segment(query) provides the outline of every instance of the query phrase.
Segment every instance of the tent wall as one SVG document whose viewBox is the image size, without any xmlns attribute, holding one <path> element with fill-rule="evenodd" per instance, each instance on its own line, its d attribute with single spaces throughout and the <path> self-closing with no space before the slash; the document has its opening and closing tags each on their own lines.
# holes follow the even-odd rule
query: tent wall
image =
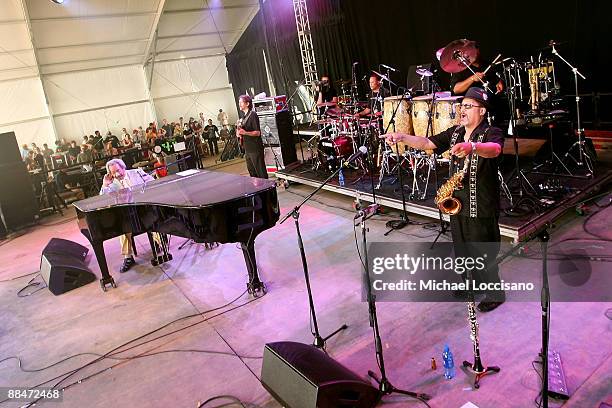
<svg viewBox="0 0 612 408">
<path fill-rule="evenodd" d="M 157 112 L 157 116 L 160 121 L 165 117 L 169 121 L 175 121 L 182 116 L 186 121 L 190 117 L 197 118 L 201 111 L 206 119 L 211 118 L 216 125 L 217 110 L 222 109 L 227 112 L 231 123 L 237 121 L 237 110 L 231 85 L 228 79 L 224 55 L 215 56 L 154 63 L 151 92 Z"/>
<path fill-rule="evenodd" d="M 142 67 L 137 65 L 121 67 L 43 76 L 50 104 L 53 111 L 58 138 L 80 141 L 83 135 L 91 135 L 97 129 L 103 134 L 110 131 L 119 136 L 123 127 L 131 130 L 140 126 L 146 127 L 148 123 L 154 121 L 154 115 L 149 102 L 145 79 Z"/>
<path fill-rule="evenodd" d="M 37 77 L 0 82 L 0 125 L 0 133 L 14 131 L 19 145 L 34 142 L 40 146 L 44 143 L 49 143 L 52 147 L 55 139 L 45 100 L 41 80 Z"/>
<path fill-rule="evenodd" d="M 232 87 L 228 80 L 225 57 L 221 55 L 212 57 L 192 58 L 155 63 L 150 93 L 142 65 L 131 65 L 119 67 L 43 75 L 43 80 L 55 127 L 55 132 L 45 100 L 43 85 L 39 77 L 0 81 L 0 131 L 14 131 L 20 144 L 35 142 L 39 145 L 46 143 L 53 146 L 55 139 L 75 140 L 79 142 L 84 135 L 91 135 L 96 129 L 104 134 L 109 130 L 118 136 L 122 128 L 133 129 L 139 126 L 145 127 L 156 118 L 161 122 L 162 117 L 174 122 L 180 117 L 197 117 L 201 111 L 207 119 L 212 118 L 215 123 L 219 108 L 228 113 L 231 124 L 237 120 L 236 104 Z"/>
</svg>

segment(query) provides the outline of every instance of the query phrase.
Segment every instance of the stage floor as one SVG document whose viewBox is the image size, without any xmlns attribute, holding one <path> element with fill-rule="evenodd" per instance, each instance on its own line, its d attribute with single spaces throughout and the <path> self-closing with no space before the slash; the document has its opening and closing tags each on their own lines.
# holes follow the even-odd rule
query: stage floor
<svg viewBox="0 0 612 408">
<path fill-rule="evenodd" d="M 516 242 L 531 238 L 541 227 L 550 224 L 568 209 L 585 199 L 592 193 L 598 191 L 604 185 L 612 180 L 612 165 L 604 162 L 598 164 L 593 178 L 584 178 L 561 176 L 551 176 L 527 172 L 527 179 L 536 190 L 541 185 L 559 183 L 564 187 L 557 192 L 543 195 L 539 203 L 542 207 L 541 211 L 509 216 L 502 210 L 499 221 L 501 234 Z M 370 203 L 374 201 L 384 206 L 401 210 L 403 206 L 397 173 L 385 175 L 379 188 L 379 173 L 375 172 L 373 180 L 361 170 L 348 169 L 343 171 L 346 184 L 341 187 L 337 178 L 333 178 L 324 188 L 328 190 Z M 404 173 L 404 193 L 407 213 L 420 215 L 439 220 L 439 212 L 433 201 L 437 190 L 434 171 L 431 171 L 429 182 L 426 183 L 426 168 L 421 168 L 416 175 L 418 188 L 413 196 L 413 174 L 409 172 Z M 314 170 L 312 164 L 307 162 L 301 163 L 295 162 L 277 173 L 277 177 L 288 181 L 317 187 L 332 173 L 328 170 L 321 168 Z M 501 166 L 501 175 L 508 184 L 510 191 L 517 191 L 516 179 L 512 179 L 513 164 L 507 159 L 505 166 Z M 438 186 L 448 177 L 448 164 L 438 166 Z M 501 193 L 501 210 L 511 208 L 511 203 L 506 195 Z M 526 169 L 530 167 L 527 159 L 521 161 L 521 168 Z M 449 216 L 443 216 L 447 221 Z M 514 200 L 519 199 L 515 195 Z"/>
<path fill-rule="evenodd" d="M 192 407 L 215 395 L 234 395 L 250 407 L 280 407 L 259 383 L 264 344 L 284 340 L 311 343 L 307 297 L 293 222 L 278 225 L 259 236 L 255 244 L 260 274 L 270 291 L 256 301 L 244 295 L 247 274 L 240 249 L 231 243 L 208 251 L 200 244 L 177 250 L 183 239 L 171 238 L 173 261 L 153 268 L 145 236 L 137 237 L 138 265 L 124 274 L 112 272 L 119 286 L 104 293 L 96 282 L 56 297 L 46 289 L 24 298 L 16 295 L 32 276 L 12 279 L 39 270 L 41 250 L 52 236 L 87 244 L 70 209 L 63 216 L 53 215 L 26 233 L 0 245 L 0 345 L 0 386 L 33 386 L 40 383 L 55 384 L 61 374 L 75 370 L 131 340 L 141 338 L 132 347 L 81 369 L 61 384 L 67 387 L 62 404 L 47 403 L 42 406 L 83 407 Z M 531 364 L 540 350 L 540 303 L 518 303 L 510 300 L 491 313 L 479 314 L 481 351 L 484 364 L 501 366 L 501 373 L 483 379 L 479 391 L 471 388 L 471 378 L 459 369 L 460 361 L 473 359 L 465 303 L 379 303 L 378 310 L 388 376 L 395 386 L 431 394 L 430 407 L 460 407 L 469 401 L 481 408 L 532 407 L 538 394 L 539 379 Z M 364 378 L 368 370 L 377 371 L 367 305 L 361 301 L 360 268 L 354 238 L 351 198 L 323 191 L 301 209 L 301 224 L 320 330 L 323 336 L 345 323 L 350 327 L 329 341 L 326 348 L 332 357 Z M 598 407 L 600 402 L 612 403 L 611 388 L 610 303 L 552 303 L 550 348 L 561 352 L 572 397 L 563 407 Z M 390 242 L 431 241 L 436 233 L 415 224 L 384 237 L 385 221 L 398 215 L 375 216 L 369 223 L 369 240 Z M 551 232 L 551 246 L 567 249 L 581 241 L 561 241 L 567 238 L 590 238 L 581 226 L 585 218 L 568 212 Z M 278 194 L 283 215 L 313 189 L 307 186 L 294 185 Z M 542 261 L 515 256 L 502 262 L 501 276 L 530 268 L 538 271 Z M 441 354 L 445 342 L 451 346 L 457 367 L 456 379 L 443 379 Z M 592 217 L 588 231 L 610 237 L 609 222 L 612 206 Z M 425 407 L 421 402 L 396 395 L 385 398 L 385 407 Z M 106 242 L 109 267 L 116 272 L 121 263 L 118 241 Z M 22 372 L 11 356 L 18 356 L 27 371 L 48 366 L 78 353 L 86 353 L 38 372 Z M 609 273 L 608 262 L 591 262 L 592 273 Z M 528 253 L 537 259 L 539 243 L 528 243 Z M 437 371 L 429 369 L 432 356 L 439 362 Z M 89 258 L 90 266 L 99 277 L 98 264 Z M 244 168 L 236 165 L 223 170 L 244 172 Z M 24 403 L 2 403 L 2 407 L 18 407 Z M 610 254 L 610 243 L 598 242 Z M 227 401 L 218 400 L 210 406 L 219 406 Z M 563 405 L 551 400 L 552 408 Z M 424 217 L 414 216 L 414 220 L 427 221 Z M 154 334 L 148 334 L 174 321 Z"/>
</svg>

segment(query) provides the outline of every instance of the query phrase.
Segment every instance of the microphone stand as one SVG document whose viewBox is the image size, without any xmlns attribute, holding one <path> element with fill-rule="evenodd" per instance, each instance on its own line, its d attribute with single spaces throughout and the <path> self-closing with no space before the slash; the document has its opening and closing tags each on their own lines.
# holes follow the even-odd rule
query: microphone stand
<svg viewBox="0 0 612 408">
<path fill-rule="evenodd" d="M 559 54 L 555 47 L 555 42 L 551 43 L 552 49 L 552 54 L 557 56 L 562 61 L 572 70 L 574 77 L 577 124 L 577 129 L 578 139 L 568 150 L 565 155 L 565 158 L 571 157 L 578 167 L 586 166 L 588 171 L 586 175 L 587 178 L 593 177 L 594 173 L 593 169 L 592 160 L 590 156 L 585 150 L 584 130 L 582 127 L 580 112 L 580 98 L 578 90 L 578 76 L 580 76 L 583 80 L 587 78 L 581 73 L 564 58 Z M 578 154 L 578 161 L 570 152 L 577 146 Z"/>
<path fill-rule="evenodd" d="M 543 408 L 548 408 L 548 382 L 549 378 L 548 369 L 548 354 L 550 323 L 550 292 L 547 269 L 547 253 L 549 237 L 547 229 L 544 229 L 539 235 L 541 243 L 542 259 L 542 278 L 541 301 L 541 307 L 542 311 L 541 316 L 542 333 L 541 331 L 542 343 L 541 355 L 542 361 L 542 383 L 541 398 Z"/>
<path fill-rule="evenodd" d="M 436 99 L 436 93 L 440 88 L 434 78 L 432 76 L 431 80 L 433 95 L 429 111 L 428 123 L 425 137 L 433 136 L 434 132 L 433 125 L 433 118 Z M 442 235 L 446 235 L 449 229 L 450 225 L 447 221 L 444 220 L 441 209 L 438 206 L 440 229 L 436 237 L 429 248 L 432 249 Z M 439 187 L 437 160 L 437 156 L 434 152 L 433 160 L 434 166 L 434 174 L 436 189 L 436 194 Z M 452 155 L 449 159 L 449 177 L 452 177 Z"/>
<path fill-rule="evenodd" d="M 289 217 L 293 217 L 294 221 L 303 269 L 309 303 L 310 315 L 312 322 L 312 335 L 314 336 L 313 345 L 317 348 L 324 349 L 326 341 L 348 327 L 345 323 L 339 328 L 324 338 L 320 335 L 318 325 L 310 281 L 307 261 L 300 229 L 299 219 L 300 215 L 300 208 L 327 184 L 330 180 L 336 176 L 339 172 L 347 163 L 342 161 L 337 169 L 314 190 L 308 195 L 296 206 L 280 220 L 279 224 L 283 224 Z"/>
<path fill-rule="evenodd" d="M 406 205 L 406 201 L 401 164 L 402 164 L 402 156 L 400 156 L 398 144 L 396 142 L 395 146 L 398 172 L 398 176 L 402 201 L 402 214 L 400 220 L 391 220 L 386 223 L 386 227 L 390 229 L 383 234 L 386 236 L 393 231 L 401 229 L 410 224 L 410 221 L 407 214 Z M 395 118 L 398 110 L 406 96 L 406 93 L 403 93 L 398 104 L 396 106 L 393 111 L 388 124 L 383 134 L 386 134 L 392 125 L 395 132 Z M 410 94 L 409 99 L 413 98 Z"/>
<path fill-rule="evenodd" d="M 375 352 L 379 367 L 380 373 L 380 379 L 372 370 L 368 370 L 368 375 L 378 384 L 379 394 L 379 400 L 382 396 L 394 393 L 410 396 L 420 400 L 428 400 L 432 397 L 423 393 L 418 393 L 397 388 L 391 384 L 387 377 L 385 368 L 382 343 L 380 333 L 377 316 L 375 295 L 372 294 L 372 285 L 369 270 L 367 243 L 366 235 L 367 231 L 366 225 L 367 213 L 363 211 L 359 211 L 356 217 L 361 225 L 362 239 L 362 252 L 364 256 L 363 262 L 367 295 L 368 309 L 370 325 L 373 329 L 375 342 Z"/>
</svg>

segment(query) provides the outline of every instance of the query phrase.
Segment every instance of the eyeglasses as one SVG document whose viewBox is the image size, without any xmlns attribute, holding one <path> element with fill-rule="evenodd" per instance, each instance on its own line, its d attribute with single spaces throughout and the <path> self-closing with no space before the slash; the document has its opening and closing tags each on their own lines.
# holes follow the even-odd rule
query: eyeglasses
<svg viewBox="0 0 612 408">
<path fill-rule="evenodd" d="M 460 107 L 461 109 L 468 110 L 474 107 L 482 107 L 482 105 L 468 104 L 461 104 Z"/>
</svg>

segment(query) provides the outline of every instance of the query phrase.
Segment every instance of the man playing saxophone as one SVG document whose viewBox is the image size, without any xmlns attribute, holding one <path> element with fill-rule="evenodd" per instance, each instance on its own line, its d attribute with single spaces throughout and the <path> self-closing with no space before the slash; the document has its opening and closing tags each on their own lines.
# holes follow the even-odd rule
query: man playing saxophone
<svg viewBox="0 0 612 408">
<path fill-rule="evenodd" d="M 498 158 L 502 152 L 504 137 L 502 132 L 499 128 L 487 125 L 486 114 L 491 105 L 486 91 L 480 88 L 472 87 L 467 92 L 460 105 L 460 124 L 429 138 L 399 133 L 390 133 L 385 136 L 390 143 L 402 142 L 416 149 L 431 150 L 439 154 L 449 149 L 458 161 L 451 179 L 441 188 L 436 201 L 442 211 L 450 215 L 451 232 L 456 254 L 463 243 L 476 242 L 496 243 L 499 251 L 500 234 L 498 221 L 499 205 Z M 479 311 L 485 312 L 493 310 L 505 301 L 505 294 L 502 290 L 488 293 L 478 306 Z M 491 265 L 486 276 L 472 276 L 473 280 L 490 283 L 499 283 L 499 276 L 497 264 Z M 488 255 L 489 261 L 494 263 L 497 252 Z M 456 171 L 463 173 L 457 176 Z"/>
</svg>

